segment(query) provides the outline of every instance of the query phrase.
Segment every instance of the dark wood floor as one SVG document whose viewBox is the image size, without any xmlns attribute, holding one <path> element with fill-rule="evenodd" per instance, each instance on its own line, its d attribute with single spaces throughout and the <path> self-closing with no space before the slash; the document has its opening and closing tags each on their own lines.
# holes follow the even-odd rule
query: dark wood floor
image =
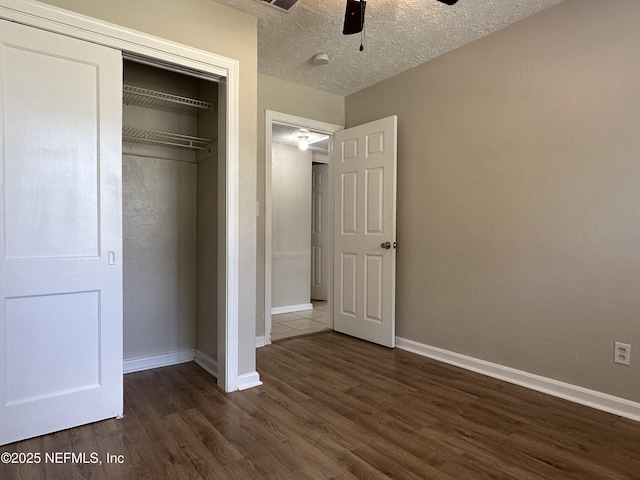
<svg viewBox="0 0 640 480">
<path fill-rule="evenodd" d="M 193 363 L 125 375 L 125 419 L 104 421 L 0 448 L 0 452 L 96 452 L 102 459 L 107 453 L 123 456 L 124 464 L 80 464 L 0 465 L 0 479 L 269 479 L 431 479 L 446 480 L 493 479 L 640 479 L 640 424 L 397 350 L 389 350 L 334 333 L 327 333 L 284 341 L 258 350 L 258 367 L 264 386 L 227 395 L 218 390 L 213 379 Z"/>
</svg>

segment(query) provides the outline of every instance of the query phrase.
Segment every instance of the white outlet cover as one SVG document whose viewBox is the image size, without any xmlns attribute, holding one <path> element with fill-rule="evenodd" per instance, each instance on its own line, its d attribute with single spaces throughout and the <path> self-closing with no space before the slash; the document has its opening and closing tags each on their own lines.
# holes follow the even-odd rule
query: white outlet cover
<svg viewBox="0 0 640 480">
<path fill-rule="evenodd" d="M 630 344 L 626 344 L 621 342 L 615 342 L 614 353 L 614 362 L 625 365 L 630 365 L 631 349 Z"/>
</svg>

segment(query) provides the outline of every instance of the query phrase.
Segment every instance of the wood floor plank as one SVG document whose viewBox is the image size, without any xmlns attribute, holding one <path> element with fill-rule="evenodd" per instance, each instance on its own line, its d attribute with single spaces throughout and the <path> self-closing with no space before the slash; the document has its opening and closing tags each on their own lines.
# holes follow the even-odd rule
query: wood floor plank
<svg viewBox="0 0 640 480">
<path fill-rule="evenodd" d="M 343 478 L 380 478 L 380 472 L 373 470 L 356 455 L 352 454 L 352 449 L 360 443 L 356 435 L 351 435 L 349 431 L 334 430 L 326 428 L 323 421 L 315 421 L 307 415 L 300 415 L 300 410 L 312 411 L 316 417 L 320 411 L 308 404 L 297 411 L 294 405 L 288 405 L 279 403 L 266 394 L 260 393 L 259 401 L 252 402 L 260 409 L 261 413 L 274 419 L 277 424 L 285 426 L 290 433 L 290 440 L 296 443 L 307 443 L 312 447 L 310 451 L 316 451 L 317 461 L 321 467 L 322 471 Z M 336 470 L 335 464 L 348 465 L 347 470 L 354 476 L 348 476 L 343 472 Z"/>
<path fill-rule="evenodd" d="M 108 480 L 108 472 L 103 469 L 95 469 L 95 462 L 104 462 L 104 455 L 98 454 L 98 446 L 92 430 L 93 429 L 78 427 L 67 430 L 68 438 L 69 436 L 70 451 L 81 455 L 81 460 L 74 464 L 75 470 L 81 478 L 85 479 Z"/>
<path fill-rule="evenodd" d="M 46 478 L 46 474 L 41 464 L 26 463 L 10 464 L 6 464 L 0 461 L 0 479 L 8 478 L 9 474 L 15 474 L 17 478 L 28 480 L 42 480 Z M 0 447 L 0 452 L 7 451 L 13 453 L 30 454 L 42 452 L 44 451 L 43 437 L 39 437 L 5 447 Z"/>
<path fill-rule="evenodd" d="M 191 408 L 180 413 L 183 420 L 206 450 L 216 461 L 223 465 L 234 462 L 242 461 L 244 458 L 241 453 L 218 431 L 213 426 L 202 414 L 197 408 Z"/>
<path fill-rule="evenodd" d="M 72 463 L 28 465 L 0 465 L 0 480 L 155 480 L 172 479 L 259 480 L 353 479 L 454 480 L 640 480 L 640 423 L 611 415 L 402 351 L 383 348 L 333 332 L 286 340 L 258 350 L 257 359 L 263 386 L 227 395 L 216 387 L 216 380 L 193 362 L 125 375 L 125 416 L 1 447 L 0 452 L 80 452 L 121 455 L 125 463 L 96 465 Z"/>
<path fill-rule="evenodd" d="M 270 447 L 279 451 L 279 456 L 287 457 L 291 469 L 299 470 L 300 478 L 339 478 L 341 473 L 346 478 L 353 478 L 335 465 L 334 461 L 321 450 L 316 448 L 305 438 L 289 427 L 287 423 L 274 421 L 276 419 L 262 408 L 257 398 L 250 399 L 245 395 L 235 395 L 235 403 L 250 416 L 253 430 L 261 432 Z"/>
<path fill-rule="evenodd" d="M 408 470 L 419 473 L 422 478 L 429 479 L 433 478 L 452 480 L 453 478 L 435 468 L 423 459 L 415 456 L 383 437 L 372 438 L 371 431 L 324 404 L 318 401 L 310 400 L 304 404 L 292 404 L 278 395 L 277 390 L 268 389 L 265 394 L 271 398 L 275 398 L 276 403 L 285 411 L 299 419 L 300 428 L 307 428 L 307 435 L 313 437 L 313 442 L 329 441 L 337 444 L 343 448 L 352 451 L 358 456 L 362 457 L 363 452 L 367 452 L 366 446 L 373 443 L 375 454 L 389 459 L 389 463 L 395 462 L 400 465 L 409 465 Z M 270 405 L 268 410 L 271 415 L 282 415 L 275 406 Z M 271 377 L 265 376 L 266 381 Z"/>
<path fill-rule="evenodd" d="M 45 461 L 40 465 L 44 465 L 45 475 L 46 479 L 61 480 L 65 479 L 74 480 L 81 478 L 74 467 L 75 464 L 63 462 L 59 463 L 49 462 L 46 458 L 46 454 L 54 454 L 58 453 L 71 452 L 71 446 L 69 440 L 68 431 L 60 431 L 43 437 L 43 451 L 42 455 L 45 457 Z"/>
<path fill-rule="evenodd" d="M 214 453 L 207 448 L 194 433 L 184 419 L 179 413 L 173 413 L 164 418 L 164 426 L 176 443 L 182 452 L 185 458 L 189 461 L 190 465 L 180 464 L 181 470 L 187 470 L 189 476 L 193 476 L 194 479 L 201 478 L 205 479 L 212 478 L 223 478 L 226 473 L 224 467 L 216 457 Z M 181 473 L 181 478 L 185 478 L 185 473 Z M 193 467 L 192 471 L 189 467 Z"/>
</svg>

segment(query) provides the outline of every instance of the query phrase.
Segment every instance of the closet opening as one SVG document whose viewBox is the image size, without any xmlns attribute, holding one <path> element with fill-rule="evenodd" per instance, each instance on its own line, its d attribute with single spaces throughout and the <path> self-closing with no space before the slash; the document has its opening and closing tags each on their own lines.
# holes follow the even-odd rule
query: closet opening
<svg viewBox="0 0 640 480">
<path fill-rule="evenodd" d="M 123 291 L 123 344 L 125 373 L 195 360 L 212 375 L 217 376 L 218 339 L 218 318 L 222 323 L 218 294 L 220 278 L 219 249 L 219 222 L 224 222 L 224 201 L 219 184 L 218 146 L 218 99 L 219 81 L 169 66 L 163 68 L 125 59 L 123 67 Z"/>
</svg>

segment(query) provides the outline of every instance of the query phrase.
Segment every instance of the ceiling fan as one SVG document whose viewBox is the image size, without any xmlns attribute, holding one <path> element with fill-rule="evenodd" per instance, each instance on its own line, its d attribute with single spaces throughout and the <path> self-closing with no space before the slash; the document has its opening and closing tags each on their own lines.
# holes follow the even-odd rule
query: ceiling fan
<svg viewBox="0 0 640 480">
<path fill-rule="evenodd" d="M 347 0 L 345 16 L 343 28 L 343 34 L 347 35 L 364 32 L 364 17 L 366 6 L 366 0 Z M 447 5 L 454 5 L 459 0 L 436 0 Z M 361 42 L 360 51 L 363 51 L 364 48 Z"/>
</svg>

